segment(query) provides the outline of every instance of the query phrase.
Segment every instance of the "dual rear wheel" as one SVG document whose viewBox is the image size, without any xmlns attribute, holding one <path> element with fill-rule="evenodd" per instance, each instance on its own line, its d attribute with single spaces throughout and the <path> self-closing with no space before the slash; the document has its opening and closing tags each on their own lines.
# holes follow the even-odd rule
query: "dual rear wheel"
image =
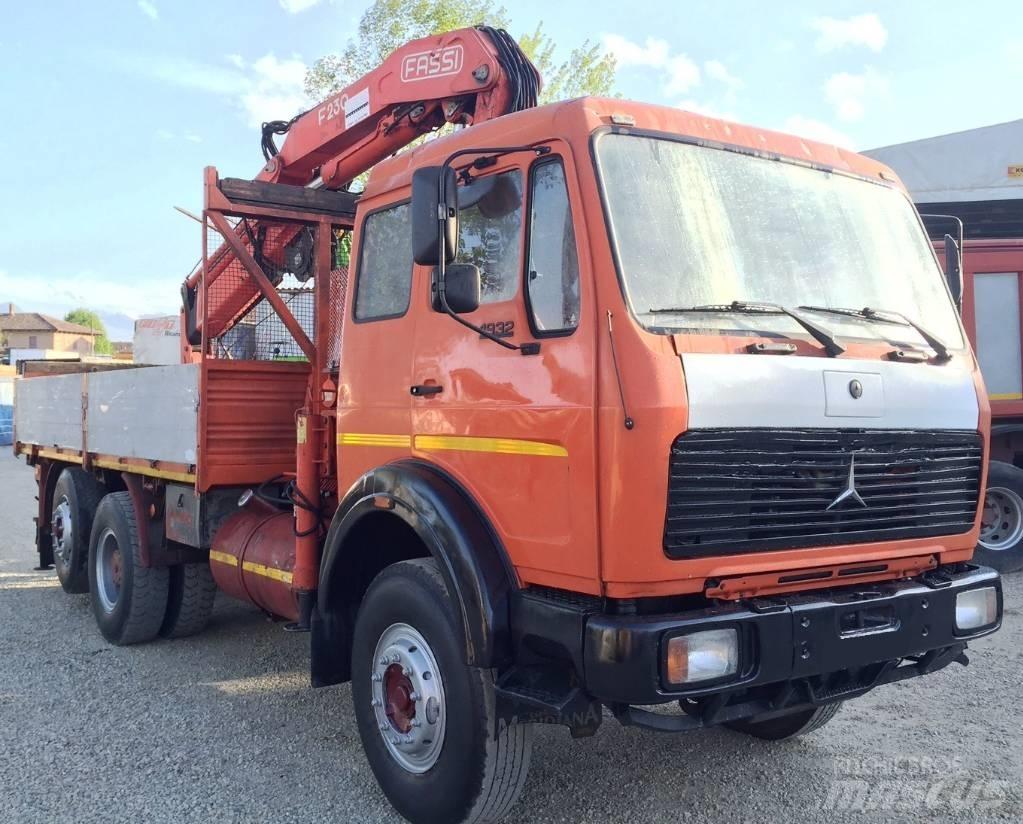
<svg viewBox="0 0 1023 824">
<path fill-rule="evenodd" d="M 106 493 L 105 488 L 90 474 L 78 468 L 67 468 L 60 474 L 55 488 L 50 521 L 55 569 L 63 588 L 70 593 L 90 593 L 94 617 L 103 636 L 112 644 L 125 645 L 149 641 L 158 637 L 177 638 L 195 634 L 204 628 L 212 611 L 216 588 L 207 563 L 184 564 L 171 567 L 147 567 L 142 563 L 139 528 L 130 494 L 124 491 Z"/>
</svg>

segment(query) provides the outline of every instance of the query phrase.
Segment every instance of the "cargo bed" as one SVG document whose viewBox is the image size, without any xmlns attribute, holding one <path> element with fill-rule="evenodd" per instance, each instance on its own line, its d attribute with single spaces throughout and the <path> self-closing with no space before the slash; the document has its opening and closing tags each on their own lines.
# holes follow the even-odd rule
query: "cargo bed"
<svg viewBox="0 0 1023 824">
<path fill-rule="evenodd" d="M 209 359 L 201 363 L 19 379 L 15 385 L 14 422 L 15 452 L 192 483 L 203 491 L 215 485 L 257 484 L 282 472 L 295 471 L 295 414 L 303 404 L 309 368 L 308 363 L 280 362 L 221 361 Z"/>
</svg>

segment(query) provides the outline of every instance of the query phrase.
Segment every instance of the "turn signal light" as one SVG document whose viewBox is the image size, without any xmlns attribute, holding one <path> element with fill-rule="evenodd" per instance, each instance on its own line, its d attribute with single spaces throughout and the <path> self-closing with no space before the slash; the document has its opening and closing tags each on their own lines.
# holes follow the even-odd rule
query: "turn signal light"
<svg viewBox="0 0 1023 824">
<path fill-rule="evenodd" d="M 703 631 L 672 638 L 668 642 L 666 666 L 668 682 L 676 685 L 689 684 L 702 681 L 714 680 L 736 674 L 738 669 L 738 641 L 737 632 L 734 628 Z"/>
</svg>

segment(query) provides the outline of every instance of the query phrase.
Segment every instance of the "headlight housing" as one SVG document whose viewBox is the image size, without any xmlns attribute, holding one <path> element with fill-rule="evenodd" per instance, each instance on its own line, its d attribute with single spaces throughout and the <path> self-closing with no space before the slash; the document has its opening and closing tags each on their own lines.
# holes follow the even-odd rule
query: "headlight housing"
<svg viewBox="0 0 1023 824">
<path fill-rule="evenodd" d="M 737 674 L 739 654 L 738 647 L 738 634 L 735 628 L 702 631 L 674 637 L 668 641 L 666 655 L 666 678 L 669 684 L 677 686 L 720 679 Z"/>
<path fill-rule="evenodd" d="M 961 631 L 976 630 L 996 623 L 998 615 L 998 598 L 996 589 L 992 587 L 983 587 L 962 592 L 957 595 L 955 605 L 955 618 L 956 628 Z"/>
</svg>

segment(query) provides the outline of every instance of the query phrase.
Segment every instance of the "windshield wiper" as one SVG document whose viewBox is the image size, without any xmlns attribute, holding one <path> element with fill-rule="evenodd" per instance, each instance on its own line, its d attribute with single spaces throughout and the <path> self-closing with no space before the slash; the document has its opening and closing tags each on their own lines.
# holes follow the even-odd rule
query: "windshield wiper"
<svg viewBox="0 0 1023 824">
<path fill-rule="evenodd" d="M 824 328 L 794 311 L 778 304 L 757 302 L 733 301 L 728 304 L 709 304 L 678 308 L 658 308 L 649 310 L 651 314 L 721 313 L 760 314 L 783 314 L 793 319 L 823 346 L 829 357 L 835 357 L 845 352 L 845 348 L 838 343 L 834 335 Z"/>
<path fill-rule="evenodd" d="M 939 339 L 916 322 L 900 312 L 884 309 L 876 310 L 869 307 L 858 309 L 812 306 L 805 305 L 798 307 L 804 310 L 863 318 L 870 321 L 885 323 L 902 323 L 914 329 L 935 352 L 939 363 L 947 362 L 953 358 L 946 345 Z"/>
</svg>

